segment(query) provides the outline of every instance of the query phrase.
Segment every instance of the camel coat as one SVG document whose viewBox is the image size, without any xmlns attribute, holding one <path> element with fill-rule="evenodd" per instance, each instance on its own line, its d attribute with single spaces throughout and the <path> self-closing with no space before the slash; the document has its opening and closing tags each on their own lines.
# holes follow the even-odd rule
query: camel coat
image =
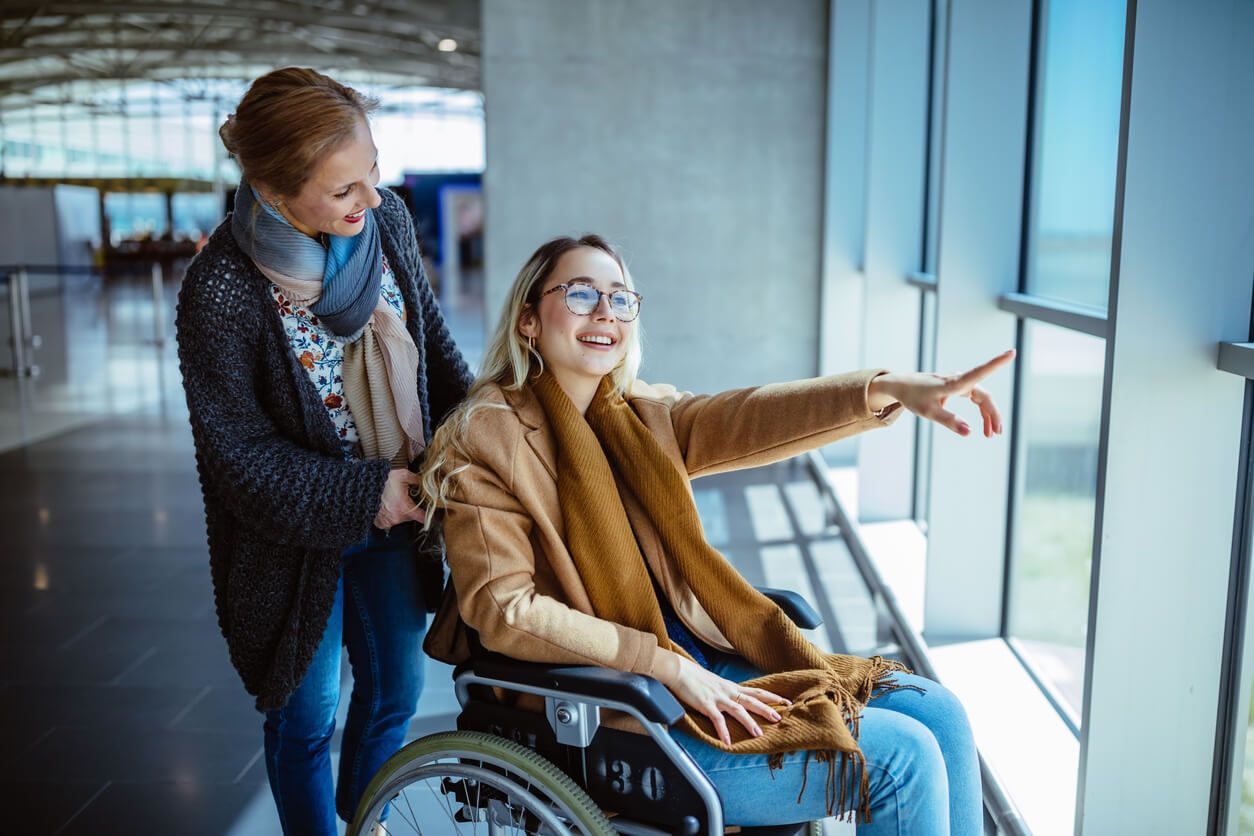
<svg viewBox="0 0 1254 836">
<path fill-rule="evenodd" d="M 489 406 L 474 412 L 465 444 L 469 459 L 455 462 L 467 468 L 455 476 L 443 524 L 453 588 L 432 624 L 425 647 L 432 657 L 456 665 L 471 655 L 464 624 L 475 629 L 484 648 L 518 659 L 563 664 L 590 664 L 653 676 L 665 683 L 678 669 L 678 655 L 658 645 L 656 636 L 595 617 L 566 543 L 556 481 L 556 448 L 543 408 L 529 389 L 509 391 L 496 387 L 487 394 Z M 691 478 L 776 462 L 863 431 L 888 425 L 900 415 L 899 403 L 873 415 L 867 404 L 868 383 L 884 370 L 873 369 L 841 375 L 735 390 L 715 395 L 680 396 L 670 387 L 634 386 L 628 402 L 677 466 Z M 619 483 L 625 509 L 649 567 L 680 618 L 695 636 L 718 649 L 733 650 L 664 552 L 654 528 L 633 495 Z"/>
</svg>

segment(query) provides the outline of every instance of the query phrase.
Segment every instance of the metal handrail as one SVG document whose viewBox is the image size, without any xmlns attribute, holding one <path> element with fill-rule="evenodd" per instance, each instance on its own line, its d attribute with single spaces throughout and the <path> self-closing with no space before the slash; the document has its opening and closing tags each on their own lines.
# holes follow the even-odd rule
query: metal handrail
<svg viewBox="0 0 1254 836">
<path fill-rule="evenodd" d="M 76 265 L 44 265 L 12 264 L 0 266 L 0 286 L 7 286 L 11 346 L 13 355 L 12 368 L 0 373 L 18 377 L 37 377 L 40 369 L 34 361 L 34 352 L 42 346 L 42 338 L 34 333 L 31 310 L 30 274 L 51 275 L 102 275 L 105 271 L 100 267 Z M 165 345 L 167 338 L 163 311 L 165 306 L 164 289 L 164 268 L 160 260 L 153 260 L 151 266 L 151 280 L 153 299 L 153 343 L 160 347 Z"/>
<path fill-rule="evenodd" d="M 56 275 L 96 275 L 106 271 L 101 267 L 82 265 L 44 265 L 21 263 L 13 264 L 0 264 L 0 278 L 7 278 L 7 274 L 21 270 L 25 270 L 27 274 Z"/>
<path fill-rule="evenodd" d="M 920 632 L 907 619 L 894 591 L 885 583 L 871 559 L 855 525 L 840 502 L 826 464 L 818 450 L 807 453 L 806 462 L 821 493 L 832 506 L 833 520 L 840 529 L 845 543 L 862 578 L 875 600 L 881 602 L 886 612 L 894 637 L 909 665 L 922 676 L 940 681 L 929 655 L 927 643 Z M 999 832 L 1013 836 L 1030 836 L 1030 831 L 1019 810 L 1009 796 L 995 772 L 981 754 L 980 765 L 984 805 L 995 822 Z"/>
<path fill-rule="evenodd" d="M 27 271 L 20 267 L 4 277 L 8 287 L 8 306 L 10 329 L 10 342 L 13 358 L 10 374 L 20 378 L 38 376 L 39 370 L 33 359 L 33 352 L 41 346 L 42 342 L 41 338 L 33 332 L 30 304 L 29 279 Z"/>
</svg>

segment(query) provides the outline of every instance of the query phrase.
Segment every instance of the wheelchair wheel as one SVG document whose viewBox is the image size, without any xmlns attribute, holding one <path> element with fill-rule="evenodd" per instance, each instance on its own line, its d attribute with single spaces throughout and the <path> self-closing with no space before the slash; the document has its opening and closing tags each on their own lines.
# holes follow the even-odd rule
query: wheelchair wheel
<svg viewBox="0 0 1254 836">
<path fill-rule="evenodd" d="M 530 749 L 500 737 L 479 732 L 457 731 L 434 734 L 414 741 L 388 760 L 369 783 L 348 832 L 349 836 L 416 834 L 479 834 L 481 826 L 487 834 L 536 834 L 540 836 L 614 836 L 616 831 L 588 795 L 553 764 Z"/>
</svg>

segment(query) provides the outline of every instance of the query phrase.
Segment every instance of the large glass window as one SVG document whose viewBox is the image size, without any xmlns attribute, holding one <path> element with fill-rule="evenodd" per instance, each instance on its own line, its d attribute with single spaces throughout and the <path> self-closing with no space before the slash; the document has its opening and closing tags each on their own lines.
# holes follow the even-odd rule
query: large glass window
<svg viewBox="0 0 1254 836">
<path fill-rule="evenodd" d="M 187 236 L 193 238 L 211 233 L 222 218 L 221 202 L 217 195 L 209 194 L 184 193 L 173 195 L 172 211 L 174 220 L 174 236 Z"/>
<path fill-rule="evenodd" d="M 1126 8 L 1125 0 L 1048 0 L 1042 9 L 1038 72 L 1037 145 L 1031 243 L 1027 292 L 1104 309 L 1107 305 L 1117 164 Z"/>
<path fill-rule="evenodd" d="M 166 233 L 168 224 L 165 195 L 160 193 L 107 193 L 104 204 L 109 223 L 110 233 L 115 244 L 123 239 L 143 236 L 157 238 Z"/>
<path fill-rule="evenodd" d="M 1104 340 L 1046 324 L 1028 321 L 1025 326 L 1020 408 L 1016 412 L 1020 424 L 1016 458 L 1017 477 L 1011 571 L 1008 632 L 1037 675 L 1061 697 L 1077 718 L 1081 710 L 1092 546 L 1105 347 Z"/>
</svg>

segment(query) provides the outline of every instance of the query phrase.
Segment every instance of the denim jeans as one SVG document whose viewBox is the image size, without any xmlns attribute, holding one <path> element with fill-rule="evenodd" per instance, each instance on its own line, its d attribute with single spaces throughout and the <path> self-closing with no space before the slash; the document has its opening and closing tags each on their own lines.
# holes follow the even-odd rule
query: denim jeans
<svg viewBox="0 0 1254 836">
<path fill-rule="evenodd" d="M 897 684 L 920 686 L 925 693 L 905 688 L 876 695 L 861 715 L 859 742 L 867 762 L 871 823 L 858 823 L 858 836 L 953 834 L 957 836 L 980 836 L 983 831 L 982 790 L 976 749 L 964 709 L 951 692 L 936 682 L 908 674 L 895 674 Z M 826 817 L 826 764 L 811 760 L 809 780 L 805 780 L 805 753 L 790 755 L 773 774 L 767 764 L 768 756 L 728 754 L 676 730 L 673 737 L 708 775 L 723 799 L 725 823 L 746 826 L 798 823 Z M 762 675 L 741 658 L 720 653 L 710 659 L 713 672 L 738 683 Z M 849 798 L 858 799 L 856 779 L 850 778 Z"/>
<path fill-rule="evenodd" d="M 410 546 L 412 526 L 407 524 L 386 533 L 375 528 L 365 540 L 343 552 L 341 580 L 323 638 L 299 687 L 283 708 L 266 712 L 264 726 L 266 769 L 284 833 L 305 836 L 335 836 L 337 815 L 349 822 L 364 789 L 379 767 L 401 747 L 423 685 L 422 637 L 427 623 Z M 330 748 L 340 696 L 342 644 L 347 647 L 353 682 L 339 760 L 338 787 L 333 790 Z"/>
</svg>

